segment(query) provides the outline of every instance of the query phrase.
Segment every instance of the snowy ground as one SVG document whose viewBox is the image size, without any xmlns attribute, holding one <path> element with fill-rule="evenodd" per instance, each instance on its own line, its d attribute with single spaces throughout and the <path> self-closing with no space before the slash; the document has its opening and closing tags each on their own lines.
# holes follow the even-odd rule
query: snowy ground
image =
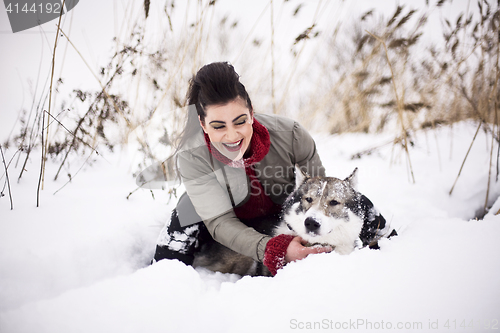
<svg viewBox="0 0 500 333">
<path fill-rule="evenodd" d="M 500 328 L 500 217 L 492 214 L 500 209 L 500 200 L 483 220 L 472 220 L 485 201 L 491 138 L 480 132 L 452 196 L 448 195 L 476 128 L 474 124 L 461 124 L 435 131 L 420 132 L 410 153 L 417 184 L 410 183 L 404 155 L 399 148 L 388 145 L 360 159 L 351 160 L 351 154 L 388 142 L 392 136 L 353 134 L 331 137 L 317 136 L 318 148 L 329 175 L 344 178 L 357 166 L 359 170 L 359 190 L 370 198 L 385 217 L 399 233 L 398 237 L 381 242 L 381 251 L 362 249 L 344 257 L 334 253 L 311 256 L 302 261 L 289 264 L 273 278 L 252 278 L 195 270 L 177 261 L 162 261 L 152 266 L 147 265 L 153 254 L 157 235 L 175 203 L 175 199 L 169 203 L 166 191 L 155 190 L 154 199 L 149 191 L 139 190 L 126 200 L 126 195 L 136 187 L 130 173 L 130 161 L 125 153 L 98 157 L 93 166 L 84 168 L 65 188 L 53 195 L 66 180 L 51 181 L 58 165 L 49 164 L 40 208 L 35 208 L 39 163 L 38 157 L 33 157 L 27 168 L 28 172 L 19 184 L 13 181 L 14 210 L 10 211 L 8 195 L 0 199 L 0 332 L 243 332 L 358 331 L 375 330 L 477 332 Z M 491 182 L 491 205 L 500 194 L 500 183 Z M 10 168 L 11 182 L 20 171 Z"/>
</svg>

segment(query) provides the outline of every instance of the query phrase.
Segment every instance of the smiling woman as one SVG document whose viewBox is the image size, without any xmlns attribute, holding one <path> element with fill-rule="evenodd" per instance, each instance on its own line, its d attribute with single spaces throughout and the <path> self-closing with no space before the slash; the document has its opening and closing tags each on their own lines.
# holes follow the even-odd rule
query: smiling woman
<svg viewBox="0 0 500 333">
<path fill-rule="evenodd" d="M 211 143 L 218 151 L 233 161 L 240 160 L 244 154 L 249 154 L 250 150 L 250 144 L 253 133 L 253 112 L 246 107 L 245 102 L 238 96 L 235 100 L 223 105 L 216 105 L 208 107 L 209 111 L 204 121 L 200 121 L 201 127 L 208 136 Z M 208 122 L 208 126 L 204 125 Z"/>
<path fill-rule="evenodd" d="M 188 123 L 177 156 L 180 175 L 186 190 L 159 236 L 154 260 L 177 259 L 191 265 L 198 254 L 204 250 L 204 245 L 214 240 L 225 247 L 242 255 L 253 258 L 260 265 L 264 264 L 273 275 L 287 262 L 305 258 L 308 254 L 329 251 L 329 248 L 305 248 L 300 238 L 287 235 L 270 236 L 272 227 L 278 222 L 282 204 L 293 189 L 295 178 L 293 172 L 283 172 L 283 170 L 293 170 L 297 164 L 303 171 L 312 176 L 324 176 L 324 170 L 313 139 L 297 122 L 287 118 L 254 113 L 250 98 L 232 65 L 222 62 L 207 65 L 201 68 L 191 81 L 188 93 L 188 104 L 195 107 L 198 120 L 194 122 L 194 107 L 189 107 Z"/>
</svg>

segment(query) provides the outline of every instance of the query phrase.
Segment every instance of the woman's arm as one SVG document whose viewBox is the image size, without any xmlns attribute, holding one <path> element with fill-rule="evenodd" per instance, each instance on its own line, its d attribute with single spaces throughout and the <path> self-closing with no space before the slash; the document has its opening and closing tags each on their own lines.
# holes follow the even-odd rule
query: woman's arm
<svg viewBox="0 0 500 333">
<path fill-rule="evenodd" d="M 264 252 L 267 242 L 271 237 L 262 234 L 249 227 L 240 221 L 235 215 L 227 189 L 221 185 L 217 179 L 216 173 L 222 170 L 215 170 L 199 156 L 194 150 L 190 152 L 184 152 L 179 154 L 178 161 L 182 179 L 187 193 L 191 200 L 196 211 L 206 225 L 209 232 L 216 241 L 229 248 L 237 252 L 250 257 L 258 261 L 263 261 Z"/>
<path fill-rule="evenodd" d="M 264 263 L 269 269 L 273 275 L 281 268 L 289 262 L 303 259 L 310 254 L 324 253 L 333 251 L 331 247 L 308 247 L 304 246 L 306 243 L 302 238 L 289 235 L 278 235 L 267 242 L 264 259 Z M 295 122 L 293 128 L 292 155 L 292 161 L 305 173 L 312 177 L 319 176 L 325 176 L 325 171 L 318 153 L 317 152 L 316 145 L 312 137 L 299 123 Z"/>
</svg>

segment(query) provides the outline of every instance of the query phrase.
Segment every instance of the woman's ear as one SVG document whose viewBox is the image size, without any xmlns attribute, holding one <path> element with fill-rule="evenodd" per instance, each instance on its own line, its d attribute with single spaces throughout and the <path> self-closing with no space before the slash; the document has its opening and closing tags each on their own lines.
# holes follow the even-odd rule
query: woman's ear
<svg viewBox="0 0 500 333">
<path fill-rule="evenodd" d="M 207 133 L 207 131 L 204 124 L 204 121 L 202 121 L 200 116 L 198 116 L 199 121 L 202 128 L 205 133 Z"/>
</svg>

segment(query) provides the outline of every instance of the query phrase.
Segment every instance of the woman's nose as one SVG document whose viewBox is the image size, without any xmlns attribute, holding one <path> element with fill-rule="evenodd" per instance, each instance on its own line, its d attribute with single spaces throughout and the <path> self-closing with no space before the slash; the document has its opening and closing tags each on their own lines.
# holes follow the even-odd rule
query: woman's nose
<svg viewBox="0 0 500 333">
<path fill-rule="evenodd" d="M 239 135 L 237 131 L 234 127 L 230 126 L 228 126 L 226 134 L 226 137 L 227 141 L 231 143 L 236 141 L 239 139 Z"/>
</svg>

